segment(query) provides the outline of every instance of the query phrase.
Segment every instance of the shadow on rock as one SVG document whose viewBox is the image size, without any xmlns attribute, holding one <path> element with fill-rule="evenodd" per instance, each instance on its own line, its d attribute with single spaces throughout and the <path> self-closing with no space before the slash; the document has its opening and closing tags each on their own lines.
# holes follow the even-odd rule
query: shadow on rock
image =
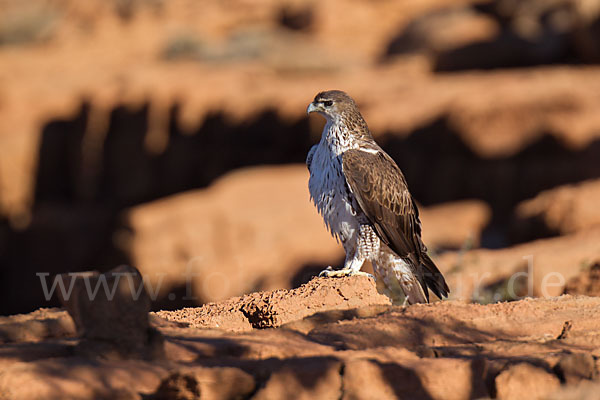
<svg viewBox="0 0 600 400">
<path fill-rule="evenodd" d="M 61 295 L 60 299 L 75 322 L 80 340 L 76 347 L 76 353 L 88 357 L 96 357 L 110 359 L 130 358 L 153 359 L 164 357 L 163 336 L 149 324 L 150 299 L 145 290 L 142 276 L 134 267 L 122 266 L 103 274 L 92 272 L 60 275 L 67 286 L 72 288 L 72 292 L 66 296 Z"/>
</svg>

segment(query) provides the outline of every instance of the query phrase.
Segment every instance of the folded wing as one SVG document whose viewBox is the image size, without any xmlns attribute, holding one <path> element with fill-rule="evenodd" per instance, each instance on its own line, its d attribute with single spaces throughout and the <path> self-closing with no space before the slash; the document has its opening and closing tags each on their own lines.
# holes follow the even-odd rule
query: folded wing
<svg viewBox="0 0 600 400">
<path fill-rule="evenodd" d="M 393 159 L 382 150 L 376 151 L 367 151 L 355 149 L 343 152 L 342 159 L 343 172 L 350 191 L 355 197 L 359 206 L 375 228 L 381 240 L 385 243 L 397 254 L 404 259 L 410 261 L 416 268 L 415 274 L 428 298 L 428 286 L 438 297 L 447 296 L 449 289 L 441 273 L 427 254 L 427 250 L 421 239 L 421 226 L 417 207 L 408 189 L 406 181 L 401 171 Z"/>
</svg>

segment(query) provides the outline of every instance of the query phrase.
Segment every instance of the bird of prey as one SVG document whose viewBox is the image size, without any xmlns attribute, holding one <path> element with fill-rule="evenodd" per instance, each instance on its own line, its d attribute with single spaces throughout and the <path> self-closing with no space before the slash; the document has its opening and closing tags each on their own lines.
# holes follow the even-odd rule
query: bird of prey
<svg viewBox="0 0 600 400">
<path fill-rule="evenodd" d="M 333 270 L 330 266 L 319 275 L 332 277 L 356 275 L 370 275 L 360 270 L 366 260 L 371 261 L 377 280 L 381 280 L 393 298 L 402 293 L 409 304 L 429 302 L 429 289 L 440 298 L 448 296 L 449 289 L 443 276 L 427 253 L 427 249 L 421 239 L 421 226 L 418 209 L 409 191 L 403 174 L 395 162 L 373 139 L 366 123 L 353 99 L 343 91 L 333 90 L 318 93 L 307 109 L 308 114 L 315 112 L 325 117 L 326 121 L 320 142 L 312 147 L 308 154 L 306 162 L 310 173 L 309 186 L 310 195 L 331 234 L 342 243 L 346 254 L 344 266 L 339 270 Z"/>
</svg>

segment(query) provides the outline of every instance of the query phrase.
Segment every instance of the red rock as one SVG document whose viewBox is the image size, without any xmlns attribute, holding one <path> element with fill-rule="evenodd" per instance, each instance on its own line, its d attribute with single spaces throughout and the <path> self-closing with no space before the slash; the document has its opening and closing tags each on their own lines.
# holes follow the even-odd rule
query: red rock
<svg viewBox="0 0 600 400">
<path fill-rule="evenodd" d="M 21 342 L 32 342 L 41 341 L 48 338 L 73 337 L 76 332 L 73 321 L 66 311 L 58 309 L 40 309 L 28 314 L 14 315 L 4 317 L 0 317 L 0 343 Z"/>
<path fill-rule="evenodd" d="M 339 399 L 342 393 L 342 380 L 341 373 L 342 363 L 336 359 L 318 358 L 311 359 L 299 359 L 286 361 L 271 374 L 264 387 L 258 390 L 254 397 L 258 400 L 264 400 L 290 398 L 310 400 L 308 399 Z"/>
<path fill-rule="evenodd" d="M 162 381 L 158 389 L 154 395 L 157 400 L 166 400 L 170 399 L 183 400 L 199 400 L 201 395 L 200 386 L 196 378 L 193 374 L 176 372 L 170 375 Z"/>
<path fill-rule="evenodd" d="M 490 221 L 491 215 L 491 211 L 489 206 L 485 202 L 477 200 L 466 200 L 419 208 L 423 228 L 422 237 L 429 249 L 444 248 L 470 248 L 479 246 L 481 233 L 486 226 Z"/>
<path fill-rule="evenodd" d="M 245 398 L 255 390 L 255 383 L 253 377 L 239 369 L 226 367 L 224 368 L 190 368 L 172 373 L 162 381 L 159 387 L 154 395 L 157 400 L 198 400 L 202 399 L 219 400 L 223 400 Z"/>
<path fill-rule="evenodd" d="M 527 295 L 545 297 L 560 295 L 569 279 L 578 275 L 582 268 L 600 257 L 600 250 L 597 245 L 600 240 L 600 229 L 591 229 L 587 231 L 554 238 L 538 240 L 506 248 L 493 250 L 487 249 L 477 249 L 468 251 L 448 252 L 439 256 L 434 260 L 444 274 L 451 290 L 450 297 L 454 299 L 473 300 L 481 302 L 491 302 L 503 300 L 509 300 Z"/>
<path fill-rule="evenodd" d="M 466 399 L 491 395 L 487 391 L 492 389 L 495 378 L 498 397 L 530 390 L 559 388 L 558 378 L 546 370 L 529 365 L 510 365 L 506 360 L 535 358 L 541 365 L 566 365 L 560 358 L 567 352 L 600 355 L 600 340 L 597 334 L 600 299 L 585 296 L 563 296 L 553 299 L 531 299 L 493 305 L 462 304 L 458 302 L 437 302 L 429 305 L 390 307 L 387 311 L 374 306 L 355 310 L 326 310 L 275 329 L 254 329 L 246 332 L 236 332 L 225 328 L 200 329 L 186 325 L 182 317 L 180 323 L 162 321 L 155 315 L 152 324 L 165 337 L 165 360 L 88 360 L 74 355 L 72 339 L 44 339 L 33 343 L 5 344 L 0 346 L 0 394 L 7 399 L 61 399 L 61 398 L 95 399 L 95 398 L 140 399 L 158 394 L 194 397 L 199 390 L 201 398 L 229 398 L 254 394 L 264 398 L 397 398 Z M 270 298 L 275 310 L 285 311 L 285 315 L 305 315 L 304 291 L 288 292 L 288 296 L 260 294 L 260 297 Z M 365 278 L 325 280 L 332 285 L 327 290 L 349 292 L 348 284 L 360 289 Z M 44 317 L 22 316 L 23 327 L 31 321 Z M 566 320 L 572 326 L 567 335 L 561 334 Z M 285 302 L 295 294 L 299 302 Z M 576 369 L 563 369 L 573 376 Z"/>
<path fill-rule="evenodd" d="M 253 293 L 240 298 L 235 298 L 219 303 L 212 303 L 196 308 L 188 308 L 180 310 L 156 312 L 157 315 L 170 321 L 186 323 L 194 327 L 203 327 L 224 329 L 234 331 L 247 331 L 253 328 L 265 328 L 278 327 L 293 321 L 297 321 L 320 312 L 338 310 L 351 310 L 363 307 L 374 306 L 390 306 L 390 300 L 385 296 L 378 293 L 372 279 L 361 277 L 347 277 L 333 280 L 325 278 L 314 278 L 308 283 L 296 289 Z"/>
<path fill-rule="evenodd" d="M 600 262 L 595 262 L 593 265 L 589 266 L 584 265 L 582 270 L 579 274 L 568 281 L 565 287 L 564 293 L 566 294 L 594 296 L 600 296 Z"/>
<path fill-rule="evenodd" d="M 495 378 L 497 398 L 502 400 L 521 399 L 526 396 L 529 399 L 542 399 L 559 389 L 560 385 L 559 379 L 554 375 L 549 373 L 543 369 L 527 363 L 521 363 L 510 367 Z"/>
<path fill-rule="evenodd" d="M 150 299 L 145 290 L 143 278 L 135 268 L 128 266 L 120 266 L 102 275 L 95 272 L 80 273 L 76 275 L 66 274 L 60 275 L 66 287 L 72 287 L 72 291 L 68 293 L 59 292 L 60 299 L 75 322 L 80 339 L 77 348 L 78 353 L 90 357 L 113 358 L 141 358 L 152 359 L 164 356 L 162 335 L 150 326 L 148 314 L 150 310 Z"/>
<path fill-rule="evenodd" d="M 587 230 L 600 226 L 600 215 L 598 211 L 596 199 L 600 198 L 600 180 L 591 180 L 586 182 L 570 185 L 561 186 L 557 188 L 542 192 L 533 198 L 520 203 L 515 210 L 514 229 L 519 236 L 528 239 L 537 235 L 539 231 L 552 232 L 564 234 Z"/>
<path fill-rule="evenodd" d="M 166 374 L 166 367 L 148 363 L 142 363 L 135 361 L 121 361 L 117 362 L 97 361 L 91 361 L 75 357 L 36 360 L 28 362 L 16 362 L 5 369 L 0 377 L 0 393 L 5 394 L 5 398 L 13 400 L 72 399 L 88 399 L 107 398 L 121 400 L 140 399 L 139 392 L 149 393 L 160 384 L 160 377 Z"/>
<path fill-rule="evenodd" d="M 439 399 L 469 399 L 475 397 L 486 396 L 487 392 L 483 384 L 483 369 L 474 368 L 471 361 L 452 359 L 439 359 L 417 360 L 411 362 L 381 363 L 370 360 L 361 359 L 347 362 L 344 369 L 344 399 L 394 399 L 399 398 L 424 399 L 428 398 Z"/>
<path fill-rule="evenodd" d="M 587 381 L 583 381 L 577 385 L 569 385 L 561 387 L 560 389 L 549 395 L 547 397 L 548 400 L 594 400 L 598 399 L 598 393 L 600 389 L 600 383 Z"/>
<path fill-rule="evenodd" d="M 576 353 L 564 355 L 560 358 L 559 362 L 555 365 L 554 369 L 558 376 L 568 385 L 576 384 L 583 380 L 590 380 L 595 378 L 597 374 L 594 357 L 588 353 Z"/>
<path fill-rule="evenodd" d="M 486 305 L 466 304 L 456 301 L 447 301 L 426 305 L 415 305 L 408 307 L 393 307 L 390 311 L 373 318 L 356 319 L 318 326 L 308 333 L 309 337 L 319 343 L 340 343 L 344 349 L 355 350 L 373 349 L 383 346 L 398 346 L 416 352 L 425 347 L 431 347 L 442 355 L 446 353 L 450 355 L 458 354 L 462 351 L 472 356 L 489 352 L 494 353 L 496 347 L 505 354 L 514 350 L 514 356 L 525 354 L 529 352 L 550 353 L 554 351 L 551 344 L 538 346 L 534 339 L 520 345 L 506 343 L 517 337 L 536 338 L 541 341 L 555 339 L 559 336 L 566 321 L 571 321 L 572 326 L 568 336 L 562 343 L 577 343 L 590 351 L 600 346 L 600 339 L 583 339 L 587 330 L 593 330 L 594 323 L 590 318 L 577 322 L 572 320 L 573 305 L 577 304 L 581 313 L 586 314 L 591 318 L 600 317 L 600 299 L 582 296 L 562 296 L 557 298 L 536 300 L 526 299 L 521 301 Z M 526 323 L 535 318 L 536 324 Z M 560 348 L 561 342 L 555 344 Z"/>
</svg>

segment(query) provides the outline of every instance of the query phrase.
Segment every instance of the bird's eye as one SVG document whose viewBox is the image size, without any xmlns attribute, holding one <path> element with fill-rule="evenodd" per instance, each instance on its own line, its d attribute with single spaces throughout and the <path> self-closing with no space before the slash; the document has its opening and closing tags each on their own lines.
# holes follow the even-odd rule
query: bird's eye
<svg viewBox="0 0 600 400">
<path fill-rule="evenodd" d="M 323 100 L 323 104 L 325 107 L 329 107 L 332 106 L 333 102 L 334 101 L 328 100 L 324 101 Z"/>
</svg>

